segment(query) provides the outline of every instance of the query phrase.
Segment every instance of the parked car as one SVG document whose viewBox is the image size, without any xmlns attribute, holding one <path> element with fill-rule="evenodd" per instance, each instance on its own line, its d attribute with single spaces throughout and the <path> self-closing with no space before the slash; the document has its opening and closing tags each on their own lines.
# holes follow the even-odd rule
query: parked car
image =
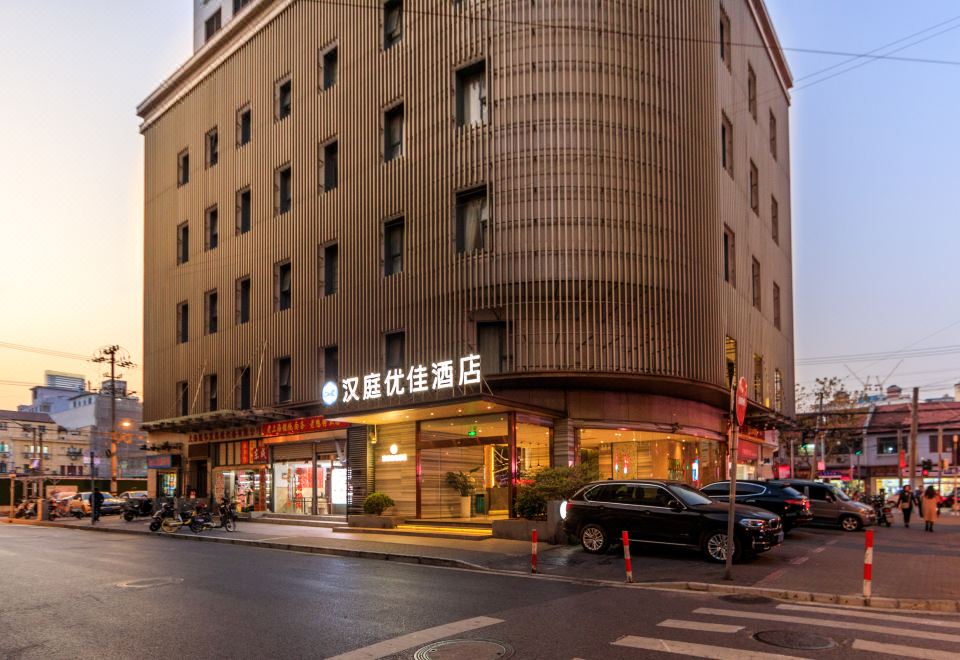
<svg viewBox="0 0 960 660">
<path fill-rule="evenodd" d="M 106 491 L 101 491 L 104 499 L 101 509 L 101 515 L 120 514 L 123 510 L 124 500 L 116 497 Z M 91 515 L 91 506 L 90 502 L 91 492 L 87 491 L 76 494 L 70 503 L 70 509 L 71 513 L 79 509 L 84 517 Z"/>
<path fill-rule="evenodd" d="M 736 502 L 761 508 L 780 516 L 785 534 L 796 526 L 806 524 L 814 519 L 809 498 L 789 486 L 756 480 L 736 480 Z M 719 481 L 706 486 L 700 491 L 715 501 L 725 502 L 729 500 L 729 481 Z"/>
<path fill-rule="evenodd" d="M 689 485 L 678 482 L 654 480 L 595 481 L 579 490 L 560 508 L 566 533 L 576 537 L 588 553 L 602 553 L 626 531 L 630 542 L 683 546 L 700 550 L 708 560 L 721 562 L 726 560 L 728 506 L 714 502 Z M 738 504 L 735 511 L 734 560 L 771 549 L 784 541 L 781 521 L 778 516 L 762 509 Z"/>
<path fill-rule="evenodd" d="M 133 499 L 148 499 L 149 497 L 148 491 L 144 490 L 136 490 L 132 491 L 126 491 L 120 494 L 119 497 L 124 500 Z"/>
<path fill-rule="evenodd" d="M 772 480 L 771 483 L 786 485 L 804 494 L 809 498 L 813 514 L 813 523 L 840 527 L 846 531 L 856 531 L 876 524 L 876 512 L 872 506 L 852 500 L 847 494 L 831 484 L 809 480 L 785 479 L 781 480 Z"/>
</svg>

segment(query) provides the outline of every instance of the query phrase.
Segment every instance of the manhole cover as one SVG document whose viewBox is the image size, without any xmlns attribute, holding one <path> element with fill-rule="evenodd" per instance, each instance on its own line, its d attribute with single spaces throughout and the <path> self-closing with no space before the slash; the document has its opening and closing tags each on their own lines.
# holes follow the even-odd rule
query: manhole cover
<svg viewBox="0 0 960 660">
<path fill-rule="evenodd" d="M 183 579 L 174 577 L 160 577 L 156 578 L 149 578 L 137 580 L 132 580 L 118 583 L 117 586 L 122 588 L 137 589 L 144 589 L 182 583 Z"/>
<path fill-rule="evenodd" d="M 725 601 L 743 604 L 764 604 L 772 602 L 772 599 L 767 597 L 747 594 L 732 594 L 728 595 L 720 596 L 720 599 Z"/>
<path fill-rule="evenodd" d="M 503 643 L 486 640 L 468 639 L 456 639 L 439 641 L 423 647 L 417 650 L 414 655 L 414 660 L 494 660 L 511 658 L 515 651 L 509 646 Z"/>
<path fill-rule="evenodd" d="M 753 636 L 757 640 L 777 647 L 801 650 L 821 650 L 836 647 L 836 642 L 828 637 L 800 631 L 786 630 L 771 630 L 758 632 Z"/>
</svg>

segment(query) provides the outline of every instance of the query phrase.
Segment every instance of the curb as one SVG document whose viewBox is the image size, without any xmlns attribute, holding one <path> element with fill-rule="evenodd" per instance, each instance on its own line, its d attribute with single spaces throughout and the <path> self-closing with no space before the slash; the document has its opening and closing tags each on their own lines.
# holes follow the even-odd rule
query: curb
<svg viewBox="0 0 960 660">
<path fill-rule="evenodd" d="M 675 582 L 671 583 L 646 584 L 647 587 L 678 591 L 690 591 L 726 594 L 740 594 L 762 596 L 780 600 L 863 607 L 878 609 L 888 609 L 950 613 L 960 612 L 960 600 L 871 597 L 865 598 L 861 596 L 743 586 L 698 582 Z"/>
<path fill-rule="evenodd" d="M 163 534 L 134 530 L 89 526 L 70 525 L 48 521 L 24 521 L 7 519 L 2 522 L 9 524 L 32 525 L 85 531 L 159 537 L 183 541 L 209 542 L 303 553 L 354 558 L 381 560 L 437 567 L 455 568 L 479 571 L 487 571 L 486 567 L 461 560 L 438 557 L 411 555 L 365 550 L 356 550 L 259 541 L 253 540 L 206 536 L 190 536 L 175 534 Z"/>
</svg>

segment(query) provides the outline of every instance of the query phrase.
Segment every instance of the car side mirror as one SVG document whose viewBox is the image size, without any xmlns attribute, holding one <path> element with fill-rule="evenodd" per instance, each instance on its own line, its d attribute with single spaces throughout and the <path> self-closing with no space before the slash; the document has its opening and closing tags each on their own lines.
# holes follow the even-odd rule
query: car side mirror
<svg viewBox="0 0 960 660">
<path fill-rule="evenodd" d="M 835 499 L 832 495 L 828 494 L 825 497 L 825 501 L 831 503 L 835 501 Z"/>
<path fill-rule="evenodd" d="M 684 507 L 683 506 L 680 502 L 676 500 L 672 500 L 669 505 L 669 508 L 674 511 L 682 511 Z"/>
</svg>

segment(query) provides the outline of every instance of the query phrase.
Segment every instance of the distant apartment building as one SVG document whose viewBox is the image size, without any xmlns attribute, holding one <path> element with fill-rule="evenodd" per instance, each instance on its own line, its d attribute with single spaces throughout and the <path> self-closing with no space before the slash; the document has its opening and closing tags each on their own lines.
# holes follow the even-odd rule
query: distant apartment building
<svg viewBox="0 0 960 660">
<path fill-rule="evenodd" d="M 740 446 L 743 477 L 769 475 L 777 425 L 794 411 L 792 248 L 789 125 L 791 75 L 763 0 L 529 2 L 525 0 L 338 2 L 259 0 L 227 22 L 227 3 L 196 3 L 197 29 L 207 43 L 138 106 L 145 149 L 144 392 L 151 445 L 168 445 L 149 487 L 233 496 L 255 509 L 304 514 L 358 510 L 372 488 L 390 494 L 404 516 L 450 517 L 460 510 L 460 496 L 444 480 L 449 471 L 475 475 L 474 516 L 510 516 L 517 489 L 543 467 L 582 465 L 597 479 L 640 477 L 674 479 L 700 485 L 725 477 L 730 388 L 742 376 L 749 384 L 749 411 Z"/>
<path fill-rule="evenodd" d="M 194 51 L 198 50 L 220 33 L 222 29 L 248 6 L 261 0 L 193 0 L 194 8 Z"/>
<path fill-rule="evenodd" d="M 39 474 L 69 476 L 89 475 L 89 453 L 91 433 L 89 429 L 68 430 L 59 426 L 49 414 L 0 410 L 0 474 L 35 475 Z"/>
</svg>

